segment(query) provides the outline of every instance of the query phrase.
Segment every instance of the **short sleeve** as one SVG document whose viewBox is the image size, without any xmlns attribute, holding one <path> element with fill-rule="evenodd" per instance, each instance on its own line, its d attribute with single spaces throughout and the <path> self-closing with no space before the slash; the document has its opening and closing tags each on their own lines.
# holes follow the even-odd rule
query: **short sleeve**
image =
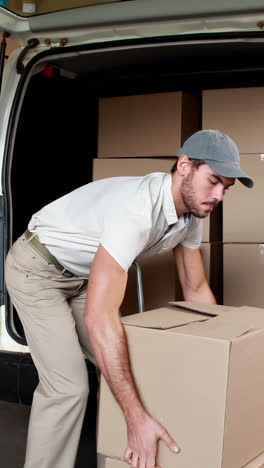
<svg viewBox="0 0 264 468">
<path fill-rule="evenodd" d="M 193 217 L 192 215 L 192 222 L 190 226 L 188 227 L 186 235 L 181 243 L 184 247 L 195 249 L 200 248 L 201 243 L 202 241 L 203 221 L 202 219 Z"/>
<path fill-rule="evenodd" d="M 131 212 L 127 209 L 119 209 L 118 212 L 106 215 L 104 221 L 104 227 L 100 242 L 100 243 L 119 264 L 126 271 L 127 271 L 136 257 L 144 250 L 149 238 L 150 226 L 148 222 L 147 216 L 143 216 L 142 213 Z"/>
</svg>

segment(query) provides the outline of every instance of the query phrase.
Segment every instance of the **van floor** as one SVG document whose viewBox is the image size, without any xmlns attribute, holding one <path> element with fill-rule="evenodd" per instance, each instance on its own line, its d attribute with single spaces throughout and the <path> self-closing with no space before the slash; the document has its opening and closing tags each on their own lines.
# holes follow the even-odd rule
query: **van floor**
<svg viewBox="0 0 264 468">
<path fill-rule="evenodd" d="M 23 468 L 25 453 L 27 432 L 30 410 L 31 406 L 22 404 L 0 401 L 0 452 L 1 468 Z M 82 432 L 76 461 L 75 468 L 96 468 L 96 442 L 95 431 L 87 430 L 84 424 Z"/>
</svg>

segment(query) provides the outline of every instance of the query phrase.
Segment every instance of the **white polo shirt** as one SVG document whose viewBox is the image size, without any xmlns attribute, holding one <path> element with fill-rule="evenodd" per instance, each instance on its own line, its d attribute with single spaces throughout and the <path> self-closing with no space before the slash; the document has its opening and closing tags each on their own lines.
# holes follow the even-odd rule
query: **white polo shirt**
<svg viewBox="0 0 264 468">
<path fill-rule="evenodd" d="M 172 195 L 172 174 L 158 173 L 154 173 L 141 177 L 114 177 L 93 182 L 81 187 L 49 204 L 33 215 L 27 228 L 32 232 L 36 232 L 40 240 L 65 268 L 82 277 L 88 277 L 91 265 L 100 243 L 120 265 L 126 272 L 140 253 L 145 252 L 151 255 L 163 253 L 180 243 L 184 246 L 190 248 L 199 248 L 202 237 L 202 220 L 190 215 L 178 218 Z"/>
</svg>

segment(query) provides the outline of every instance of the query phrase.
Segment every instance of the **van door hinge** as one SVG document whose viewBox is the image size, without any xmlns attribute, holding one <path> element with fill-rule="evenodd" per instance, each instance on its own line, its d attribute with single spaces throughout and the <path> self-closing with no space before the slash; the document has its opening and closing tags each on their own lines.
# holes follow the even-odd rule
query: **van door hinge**
<svg viewBox="0 0 264 468">
<path fill-rule="evenodd" d="M 33 39 L 29 39 L 27 45 L 21 52 L 17 60 L 17 64 L 16 69 L 18 74 L 23 74 L 25 68 L 23 62 L 24 59 L 28 51 L 33 48 L 39 45 L 39 40 L 36 38 L 31 38 Z"/>
</svg>

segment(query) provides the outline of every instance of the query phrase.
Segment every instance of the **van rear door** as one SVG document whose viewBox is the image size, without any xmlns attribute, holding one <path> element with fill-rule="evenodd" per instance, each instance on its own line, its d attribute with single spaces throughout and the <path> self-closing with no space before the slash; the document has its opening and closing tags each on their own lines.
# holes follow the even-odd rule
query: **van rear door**
<svg viewBox="0 0 264 468">
<path fill-rule="evenodd" d="M 3 269 L 5 255 L 12 242 L 12 195 L 9 182 L 17 124 L 26 88 L 31 77 L 33 64 L 51 52 L 61 57 L 71 47 L 76 47 L 77 54 L 82 46 L 94 48 L 99 44 L 101 49 L 111 45 L 113 50 L 117 50 L 121 43 L 142 45 L 147 40 L 157 44 L 166 41 L 171 37 L 176 42 L 191 42 L 195 45 L 213 34 L 231 33 L 235 37 L 244 32 L 253 32 L 261 36 L 264 25 L 264 13 L 263 0 L 224 0 L 218 5 L 208 0 L 200 0 L 199 4 L 191 0 L 176 2 L 172 0 L 134 0 L 130 1 L 115 2 L 32 16 L 25 18 L 0 7 L 0 33 L 8 33 L 12 39 L 18 42 L 20 47 L 13 52 L 5 67 L 0 102 L 0 169 L 2 176 L 0 183 L 0 285 L 1 304 L 4 305 L 4 278 Z M 23 190 L 21 195 L 21 210 L 23 206 Z M 7 320 L 11 330 L 13 320 Z M 20 339 L 14 332 L 12 336 L 19 341 Z"/>
</svg>

